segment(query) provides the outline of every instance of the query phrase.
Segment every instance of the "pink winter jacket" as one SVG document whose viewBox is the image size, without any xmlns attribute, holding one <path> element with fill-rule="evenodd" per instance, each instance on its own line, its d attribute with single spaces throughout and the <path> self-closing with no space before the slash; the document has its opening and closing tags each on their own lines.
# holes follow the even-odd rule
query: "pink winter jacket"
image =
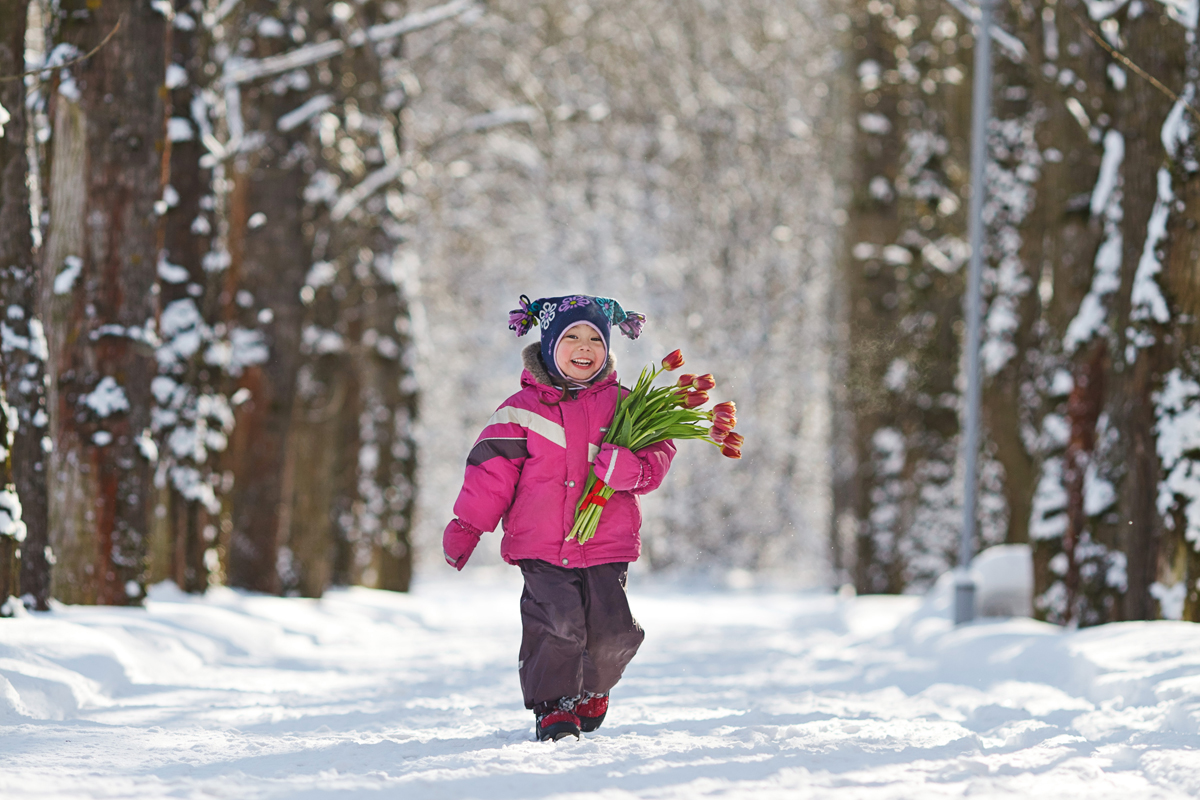
<svg viewBox="0 0 1200 800">
<path fill-rule="evenodd" d="M 469 455 L 463 487 L 453 508 L 458 519 L 482 531 L 493 531 L 502 519 L 504 531 L 500 554 L 508 564 L 531 558 L 573 568 L 616 562 L 631 562 L 639 558 L 641 515 L 637 496 L 660 486 L 677 449 L 669 440 L 638 451 L 642 477 L 633 491 L 616 491 L 605 507 L 595 536 L 584 544 L 564 541 L 573 524 L 576 507 L 614 411 L 618 387 L 612 355 L 592 385 L 556 404 L 562 390 L 553 386 L 540 358 L 540 347 L 536 342 L 525 349 L 521 391 L 508 398 L 491 417 Z"/>
</svg>

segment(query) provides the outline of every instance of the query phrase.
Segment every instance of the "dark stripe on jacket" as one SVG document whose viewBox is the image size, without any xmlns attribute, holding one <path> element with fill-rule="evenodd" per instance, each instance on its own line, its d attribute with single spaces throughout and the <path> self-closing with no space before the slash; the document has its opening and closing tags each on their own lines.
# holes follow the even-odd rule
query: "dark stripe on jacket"
<svg viewBox="0 0 1200 800">
<path fill-rule="evenodd" d="M 527 439 L 520 439 L 485 439 L 476 444 L 470 453 L 467 460 L 468 466 L 477 466 L 493 458 L 502 457 L 510 460 L 528 457 Z"/>
</svg>

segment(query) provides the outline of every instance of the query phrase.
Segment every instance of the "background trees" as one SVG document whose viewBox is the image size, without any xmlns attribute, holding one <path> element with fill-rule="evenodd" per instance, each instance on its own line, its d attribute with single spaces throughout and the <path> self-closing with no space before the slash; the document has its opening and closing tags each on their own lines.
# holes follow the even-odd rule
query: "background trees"
<svg viewBox="0 0 1200 800">
<path fill-rule="evenodd" d="M 1195 73 L 1194 18 L 1162 4 L 1004 3 L 994 95 L 997 112 L 990 129 L 988 306 L 984 349 L 986 441 L 986 472 L 983 540 L 1033 543 L 1037 612 L 1048 620 L 1087 623 L 1183 614 L 1191 547 L 1184 545 L 1191 453 L 1188 365 L 1194 318 L 1188 307 L 1189 261 L 1196 248 L 1185 198 L 1197 165 L 1190 153 Z M 893 218 L 906 213 L 905 193 L 861 174 L 848 259 L 849 308 L 865 312 L 861 325 L 852 325 L 848 350 L 858 397 L 851 414 L 858 431 L 858 470 L 841 506 L 853 516 L 864 547 L 876 547 L 885 521 L 889 546 L 910 553 L 926 552 L 936 529 L 915 523 L 892 496 L 935 498 L 910 439 L 927 440 L 936 426 L 882 427 L 869 403 L 907 378 L 912 360 L 885 362 L 869 339 L 880 305 L 902 302 L 909 293 L 891 287 L 948 271 L 956 279 L 960 264 L 916 236 L 877 225 L 880 206 Z M 910 100 L 899 122 L 886 111 L 888 96 L 917 96 L 954 55 L 956 74 L 965 74 L 970 38 L 950 35 L 965 23 L 942 8 L 873 2 L 858 11 L 864 34 L 857 42 L 862 111 L 858 146 L 879 172 L 913 160 L 882 155 L 887 150 L 912 153 L 927 141 L 946 176 L 966 171 L 954 144 L 962 135 L 937 138 L 968 119 L 964 102 L 942 117 L 929 112 L 954 95 L 940 90 L 920 103 Z M 859 588 L 896 590 L 922 577 L 912 558 L 901 560 L 908 581 L 883 581 L 884 565 L 860 552 Z M 964 205 L 960 183 L 928 182 L 917 193 L 936 191 L 955 209 Z M 936 320 L 954 322 L 957 310 L 946 306 Z M 1144 75 L 1112 51 L 1126 51 Z M 918 303 L 918 312 L 934 310 L 929 296 Z M 952 391 L 943 402 L 954 409 L 959 397 Z M 933 138 L 913 129 L 934 124 Z M 939 569 L 952 561 L 946 548 Z M 955 353 L 957 338 L 942 343 Z"/>
<path fill-rule="evenodd" d="M 2 84 L 9 132 L 3 139 L 3 253 L 5 406 L 13 435 L 4 451 L 18 489 L 2 497 L 23 499 L 28 533 L 23 562 L 32 568 L 22 583 L 44 608 L 53 558 L 54 595 L 67 602 L 138 603 L 147 582 L 169 578 L 188 591 L 203 591 L 211 579 L 257 590 L 318 595 L 334 580 L 406 589 L 411 573 L 416 448 L 412 444 L 417 395 L 409 344 L 398 195 L 403 158 L 397 113 L 407 102 L 401 36 L 478 11 L 474 3 L 458 0 L 406 14 L 399 3 L 179 3 L 22 5 L 5 9 L 4 73 L 18 78 L 28 59 L 35 73 Z M 11 505 L 2 534 L 6 596 L 14 592 L 19 505 Z M 48 362 L 48 420 L 39 370 Z M 38 128 L 27 138 L 25 108 L 31 109 Z"/>
</svg>

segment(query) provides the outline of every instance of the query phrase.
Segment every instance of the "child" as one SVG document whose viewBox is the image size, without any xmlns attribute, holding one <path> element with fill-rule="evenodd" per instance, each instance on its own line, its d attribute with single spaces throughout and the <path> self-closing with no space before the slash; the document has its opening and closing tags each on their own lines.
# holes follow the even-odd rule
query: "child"
<svg viewBox="0 0 1200 800">
<path fill-rule="evenodd" d="M 526 707 L 534 710 L 538 740 L 554 740 L 598 729 L 608 708 L 608 695 L 645 637 L 630 611 L 625 591 L 628 564 L 640 556 L 640 513 L 638 497 L 660 486 L 676 451 L 669 440 L 637 452 L 602 442 L 614 412 L 619 388 L 609 336 L 614 322 L 632 340 L 640 334 L 644 316 L 625 312 L 614 300 L 581 295 L 530 300 L 522 295 L 521 308 L 511 313 L 509 327 L 521 337 L 535 324 L 541 325 L 541 341 L 523 349 L 522 389 L 504 402 L 488 422 L 468 456 L 464 484 L 454 507 L 456 516 L 443 533 L 444 554 L 448 563 L 461 571 L 484 531 L 492 531 L 503 519 L 503 560 L 521 567 L 525 583 L 520 603 L 523 628 L 519 671 Z M 590 469 L 616 491 L 605 506 L 595 536 L 583 544 L 567 539 Z"/>
</svg>

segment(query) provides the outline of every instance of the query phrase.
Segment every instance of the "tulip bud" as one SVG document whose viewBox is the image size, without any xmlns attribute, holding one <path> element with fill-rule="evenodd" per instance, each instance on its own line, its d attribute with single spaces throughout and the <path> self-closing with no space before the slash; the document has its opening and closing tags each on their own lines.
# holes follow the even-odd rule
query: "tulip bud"
<svg viewBox="0 0 1200 800">
<path fill-rule="evenodd" d="M 687 393 L 685 400 L 686 407 L 690 409 L 695 408 L 709 401 L 709 397 L 707 393 L 702 391 L 693 391 Z"/>
<path fill-rule="evenodd" d="M 712 426 L 712 430 L 719 430 L 728 433 L 732 431 L 735 426 L 735 422 L 719 416 L 714 416 Z"/>
<path fill-rule="evenodd" d="M 728 444 L 724 444 L 721 449 L 721 454 L 726 457 L 733 459 L 740 459 L 742 456 L 741 450 Z"/>
<path fill-rule="evenodd" d="M 719 422 L 728 429 L 736 427 L 737 420 L 734 414 L 719 412 L 721 411 L 714 411 L 712 418 L 714 422 Z"/>
<path fill-rule="evenodd" d="M 668 371 L 673 371 L 683 366 L 685 362 L 680 350 L 676 349 L 667 355 L 661 362 L 664 369 Z"/>
<path fill-rule="evenodd" d="M 710 429 L 709 438 L 715 443 L 719 445 L 724 443 L 730 432 L 714 427 Z"/>
<path fill-rule="evenodd" d="M 729 432 L 725 438 L 725 443 L 733 446 L 739 449 L 743 446 L 744 438 L 742 435 L 735 432 Z"/>
<path fill-rule="evenodd" d="M 692 374 L 684 374 L 680 376 L 677 386 L 687 388 L 691 387 L 696 378 L 696 376 Z"/>
<path fill-rule="evenodd" d="M 715 413 L 721 414 L 736 415 L 736 410 L 735 403 L 732 401 L 724 401 L 718 404 L 714 408 Z"/>
<path fill-rule="evenodd" d="M 694 386 L 697 390 L 706 391 L 710 390 L 715 387 L 716 383 L 714 377 L 710 374 L 704 374 L 695 378 L 694 382 Z"/>
</svg>

